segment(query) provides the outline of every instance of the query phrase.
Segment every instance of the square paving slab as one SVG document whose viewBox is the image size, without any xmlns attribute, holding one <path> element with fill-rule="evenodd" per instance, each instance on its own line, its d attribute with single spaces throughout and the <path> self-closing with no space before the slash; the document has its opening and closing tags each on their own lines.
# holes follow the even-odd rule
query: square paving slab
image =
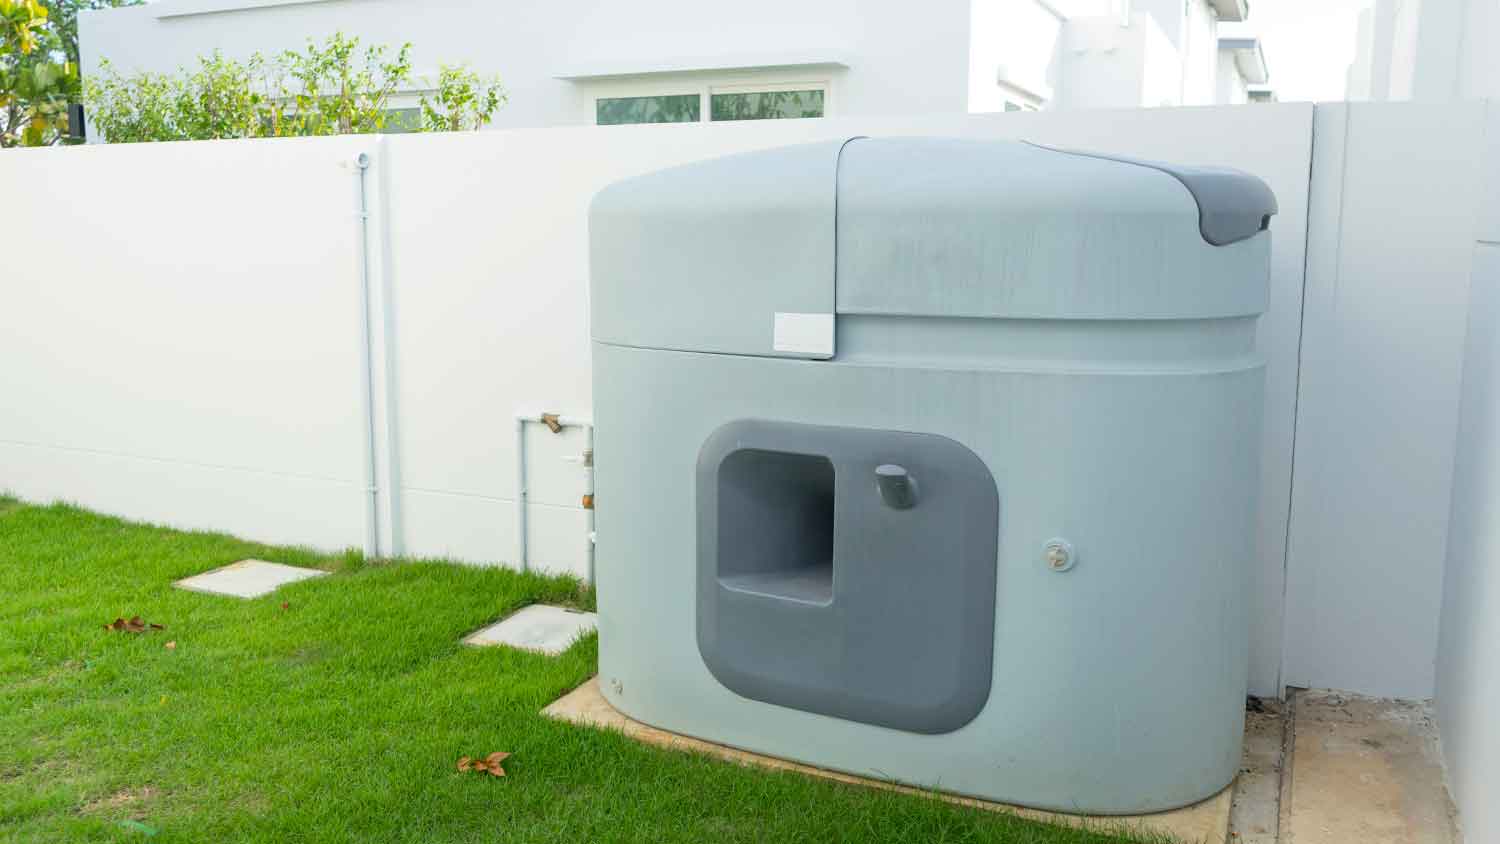
<svg viewBox="0 0 1500 844">
<path fill-rule="evenodd" d="M 525 607 L 502 620 L 478 631 L 464 639 L 465 644 L 480 646 L 504 645 L 554 656 L 564 652 L 574 641 L 597 628 L 597 617 L 595 613 L 577 611 L 555 606 L 538 604 Z"/>
<path fill-rule="evenodd" d="M 856 776 L 753 753 L 666 731 L 637 722 L 612 707 L 602 694 L 596 677 L 551 704 L 541 712 L 544 716 L 577 724 L 622 732 L 625 736 L 647 744 L 708 754 L 736 763 L 797 772 L 847 783 L 910 793 L 986 810 L 1010 812 L 1038 820 L 1102 830 L 1129 829 L 1165 835 L 1189 844 L 1224 844 L 1228 839 L 1227 831 L 1232 786 L 1205 801 L 1173 811 L 1137 816 L 1083 816 L 1042 811 L 960 796 L 943 794 L 886 781 Z"/>
<path fill-rule="evenodd" d="M 247 559 L 178 581 L 173 585 L 186 590 L 250 599 L 269 594 L 285 584 L 325 575 L 326 571 L 297 567 L 254 559 Z"/>
</svg>

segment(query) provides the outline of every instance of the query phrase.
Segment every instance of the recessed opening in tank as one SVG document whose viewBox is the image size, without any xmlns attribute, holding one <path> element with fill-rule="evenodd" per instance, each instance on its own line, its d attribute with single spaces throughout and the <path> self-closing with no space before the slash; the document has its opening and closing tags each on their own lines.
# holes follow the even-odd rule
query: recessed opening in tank
<svg viewBox="0 0 1500 844">
<path fill-rule="evenodd" d="M 835 472 L 831 461 L 822 456 L 745 448 L 727 455 L 718 468 L 718 577 L 721 584 L 732 590 L 807 603 L 826 604 L 832 601 Z"/>
</svg>

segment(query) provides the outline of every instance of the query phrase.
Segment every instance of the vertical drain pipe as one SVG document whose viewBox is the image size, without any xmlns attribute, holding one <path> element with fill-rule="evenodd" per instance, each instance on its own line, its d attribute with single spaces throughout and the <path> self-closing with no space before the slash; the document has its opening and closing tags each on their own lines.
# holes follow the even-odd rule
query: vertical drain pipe
<svg viewBox="0 0 1500 844">
<path fill-rule="evenodd" d="M 527 416 L 518 414 L 515 419 L 516 456 L 517 463 L 516 476 L 516 533 L 517 537 L 516 563 L 522 572 L 529 571 L 527 533 L 527 501 L 528 489 L 526 473 L 526 456 L 525 441 Z"/>
<path fill-rule="evenodd" d="M 371 160 L 367 153 L 361 151 L 353 160 L 358 185 L 359 271 L 360 280 L 359 295 L 360 314 L 361 400 L 363 417 L 364 457 L 364 489 L 366 497 L 364 554 L 367 559 L 379 558 L 378 491 L 376 480 L 376 468 L 373 388 L 372 329 L 370 316 L 369 241 L 368 223 L 369 217 L 366 177 Z"/>
</svg>

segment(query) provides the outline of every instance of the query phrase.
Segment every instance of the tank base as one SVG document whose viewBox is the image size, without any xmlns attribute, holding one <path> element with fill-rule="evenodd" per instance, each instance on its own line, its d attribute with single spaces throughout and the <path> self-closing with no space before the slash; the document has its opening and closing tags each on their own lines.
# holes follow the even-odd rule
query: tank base
<svg viewBox="0 0 1500 844">
<path fill-rule="evenodd" d="M 615 730 L 636 741 L 661 747 L 709 754 L 727 761 L 779 770 L 788 770 L 845 783 L 908 793 L 984 810 L 1012 812 L 1035 820 L 1084 827 L 1118 828 L 1122 826 L 1148 833 L 1161 833 L 1180 840 L 1219 843 L 1227 841 L 1233 784 L 1208 799 L 1176 810 L 1142 815 L 1082 815 L 1053 812 L 923 789 L 890 781 L 871 779 L 755 753 L 663 730 L 635 720 L 617 710 L 604 698 L 597 676 L 547 706 L 541 713 L 546 717 L 590 727 Z"/>
</svg>

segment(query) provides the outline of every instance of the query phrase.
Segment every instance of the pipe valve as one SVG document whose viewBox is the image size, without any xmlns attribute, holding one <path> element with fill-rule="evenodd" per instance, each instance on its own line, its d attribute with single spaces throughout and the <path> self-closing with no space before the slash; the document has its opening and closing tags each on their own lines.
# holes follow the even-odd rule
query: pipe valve
<svg viewBox="0 0 1500 844">
<path fill-rule="evenodd" d="M 916 503 L 916 483 L 904 467 L 894 464 L 883 464 L 875 468 L 876 483 L 883 502 L 892 509 L 903 510 L 912 508 Z"/>
</svg>

